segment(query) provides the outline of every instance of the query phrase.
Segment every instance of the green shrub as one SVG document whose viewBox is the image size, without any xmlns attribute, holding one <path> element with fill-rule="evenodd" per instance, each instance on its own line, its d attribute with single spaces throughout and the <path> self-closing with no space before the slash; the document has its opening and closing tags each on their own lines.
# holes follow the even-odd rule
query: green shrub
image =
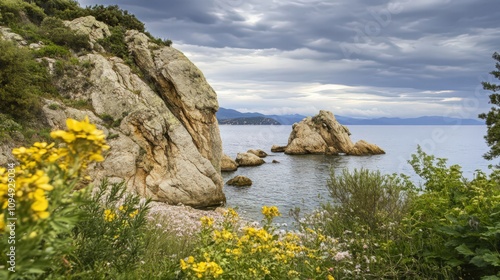
<svg viewBox="0 0 500 280">
<path fill-rule="evenodd" d="M 126 29 L 121 26 L 115 27 L 110 27 L 111 35 L 102 39 L 98 40 L 98 43 L 108 52 L 114 55 L 124 59 L 128 58 L 129 54 L 128 52 L 128 48 L 125 42 L 125 35 Z"/>
<path fill-rule="evenodd" d="M 23 22 L 26 17 L 33 23 L 38 24 L 42 21 L 45 16 L 45 14 L 43 10 L 35 4 L 31 3 L 27 1 L 13 0 L 4 0 L 0 2 L 0 12 L 2 15 L 2 19 L 3 23 L 9 25 Z"/>
<path fill-rule="evenodd" d="M 396 279 L 400 278 L 417 279 L 423 279 L 413 272 L 410 264 L 403 263 L 409 257 L 401 255 L 399 250 L 405 235 L 401 235 L 401 224 L 408 212 L 411 202 L 416 194 L 416 190 L 413 184 L 404 176 L 384 175 L 377 171 L 362 169 L 351 172 L 344 170 L 338 175 L 331 169 L 331 175 L 328 181 L 328 187 L 332 201 L 324 205 L 321 209 L 299 221 L 299 226 L 304 232 L 310 228 L 316 231 L 321 231 L 327 236 L 337 240 L 338 253 L 333 256 L 335 262 L 334 273 L 335 279 Z M 393 252 L 395 247 L 397 252 Z"/>
<path fill-rule="evenodd" d="M 411 163 L 415 171 L 425 180 L 423 193 L 413 203 L 410 216 L 406 223 L 406 227 L 414 232 L 415 230 L 426 233 L 421 239 L 423 254 L 420 258 L 423 262 L 427 261 L 433 264 L 440 264 L 453 268 L 457 277 L 468 279 L 500 279 L 500 170 L 493 170 L 489 176 L 481 171 L 477 171 L 472 180 L 467 180 L 463 176 L 459 165 L 453 165 L 447 168 L 445 159 L 437 159 L 433 156 L 425 154 L 419 147 L 417 154 L 413 156 Z"/>
<path fill-rule="evenodd" d="M 141 32 L 145 32 L 144 24 L 140 21 L 132 14 L 125 10 L 120 9 L 117 5 L 106 6 L 100 5 L 94 5 L 96 6 L 86 8 L 87 12 L 98 20 L 103 22 L 112 27 L 117 27 L 119 26 L 125 28 L 125 30 L 137 30 Z"/>
<path fill-rule="evenodd" d="M 146 215 L 149 208 L 149 200 L 141 202 L 138 196 L 127 193 L 124 183 L 109 184 L 105 179 L 98 187 L 93 194 L 87 198 L 81 210 L 87 215 L 75 226 L 76 250 L 73 261 L 74 269 L 73 273 L 78 272 L 84 272 L 88 276 L 97 277 L 107 271 L 115 271 L 121 273 L 134 270 L 139 264 L 140 258 L 145 252 L 145 237 Z"/>
<path fill-rule="evenodd" d="M 6 138 L 13 132 L 22 130 L 22 126 L 10 117 L 4 114 L 0 114 L 0 140 L 2 140 Z"/>
<path fill-rule="evenodd" d="M 77 1 L 69 0 L 28 0 L 30 1 L 23 0 L 27 2 L 32 2 L 42 9 L 43 9 L 44 13 L 50 16 L 58 15 L 63 12 L 74 11 L 80 10 L 81 9 Z"/>
<path fill-rule="evenodd" d="M 5 41 L 0 41 L 0 49 L 3 49 L 0 53 L 0 86 L 0 111 L 5 114 L 17 120 L 28 120 L 32 119 L 40 113 L 41 107 L 39 96 L 44 93 L 45 83 L 50 84 L 47 72 L 44 68 L 35 61 L 30 51 L 22 48 L 18 48 L 14 43 Z"/>
<path fill-rule="evenodd" d="M 69 50 L 65 47 L 57 45 L 51 44 L 50 45 L 46 45 L 39 49 L 39 50 L 35 51 L 35 55 L 38 57 L 62 58 L 68 58 L 71 54 Z"/>
<path fill-rule="evenodd" d="M 43 21 L 40 26 L 40 34 L 54 43 L 60 46 L 65 46 L 72 49 L 76 51 L 83 49 L 89 49 L 90 46 L 88 37 L 84 35 L 75 33 L 74 31 L 64 25 L 63 21 L 57 18 L 53 17 L 46 17 Z"/>
<path fill-rule="evenodd" d="M 357 170 L 355 169 L 352 173 L 344 169 L 340 175 L 336 175 L 333 169 L 327 184 L 333 204 L 329 204 L 324 207 L 328 212 L 332 213 L 336 212 L 339 223 L 329 229 L 332 234 L 339 234 L 346 230 L 353 228 L 354 225 L 359 226 L 366 227 L 370 234 L 378 231 L 389 222 L 395 223 L 399 223 L 406 213 L 408 205 L 415 193 L 412 185 L 398 177 L 394 176 L 383 175 L 378 171 L 370 171 L 365 169 Z"/>
<path fill-rule="evenodd" d="M 17 24 L 11 25 L 12 32 L 16 33 L 23 37 L 28 43 L 37 43 L 41 41 L 44 43 L 50 43 L 50 41 L 45 38 L 40 34 L 40 30 L 38 26 L 34 24 L 30 23 L 27 23 L 23 24 Z"/>
</svg>

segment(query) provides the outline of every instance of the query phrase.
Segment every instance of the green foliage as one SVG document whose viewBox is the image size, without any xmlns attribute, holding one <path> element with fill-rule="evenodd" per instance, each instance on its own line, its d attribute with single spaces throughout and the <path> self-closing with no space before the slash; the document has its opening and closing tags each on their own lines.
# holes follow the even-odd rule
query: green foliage
<svg viewBox="0 0 500 280">
<path fill-rule="evenodd" d="M 149 201 L 141 202 L 139 196 L 128 194 L 123 183 L 109 184 L 105 179 L 92 196 L 86 199 L 82 209 L 86 216 L 75 226 L 76 250 L 73 261 L 74 265 L 72 273 L 84 272 L 87 277 L 99 278 L 104 276 L 104 271 L 114 270 L 118 273 L 122 273 L 136 269 L 139 264 L 140 258 L 145 252 L 145 234 L 146 217 Z"/>
<path fill-rule="evenodd" d="M 70 51 L 66 48 L 58 45 L 51 44 L 49 45 L 45 45 L 41 48 L 38 50 L 34 52 L 37 57 L 41 57 L 60 58 L 66 58 L 70 56 L 71 55 Z"/>
<path fill-rule="evenodd" d="M 43 21 L 40 26 L 40 33 L 43 37 L 48 39 L 59 46 L 64 46 L 72 49 L 76 51 L 83 49 L 89 49 L 89 44 L 88 37 L 84 35 L 76 33 L 69 28 L 64 25 L 62 20 L 54 17 L 46 17 Z"/>
<path fill-rule="evenodd" d="M 111 35 L 105 38 L 98 40 L 98 42 L 106 51 L 115 55 L 121 58 L 125 59 L 129 57 L 128 48 L 125 42 L 125 34 L 126 30 L 123 26 L 110 27 Z"/>
<path fill-rule="evenodd" d="M 458 165 L 446 166 L 446 161 L 426 154 L 420 149 L 410 162 L 418 175 L 425 179 L 424 192 L 413 203 L 411 213 L 411 219 L 407 220 L 407 227 L 428 232 L 427 238 L 422 240 L 425 257 L 424 260 L 453 267 L 459 276 L 471 279 L 478 279 L 484 277 L 500 276 L 500 174 L 500 170 L 493 170 L 490 176 L 481 171 L 477 171 L 472 180 L 465 179 Z"/>
<path fill-rule="evenodd" d="M 63 12 L 74 11 L 81 9 L 77 1 L 69 0 L 23 0 L 26 2 L 33 3 L 35 4 L 43 10 L 45 14 L 51 16 L 58 15 Z"/>
<path fill-rule="evenodd" d="M 307 216 L 305 220 L 299 220 L 299 226 L 303 229 L 312 228 L 317 231 L 323 230 L 325 235 L 337 240 L 338 253 L 334 257 L 335 261 L 334 272 L 335 279 L 429 279 L 418 274 L 414 268 L 415 264 L 411 255 L 401 254 L 402 246 L 406 246 L 408 240 L 402 232 L 402 223 L 409 211 L 409 207 L 417 193 L 416 189 L 406 176 L 384 175 L 377 171 L 371 171 L 362 169 L 351 172 L 344 170 L 339 174 L 335 174 L 332 169 L 328 186 L 332 202 L 322 206 L 322 210 Z"/>
<path fill-rule="evenodd" d="M 9 138 L 9 135 L 13 132 L 17 131 L 21 131 L 22 128 L 23 127 L 10 117 L 4 114 L 0 114 L 0 140 L 2 140 L 6 138 Z"/>
<path fill-rule="evenodd" d="M 394 176 L 383 175 L 378 171 L 370 171 L 365 169 L 355 170 L 351 173 L 345 168 L 340 175 L 335 175 L 334 170 L 331 170 L 331 175 L 328 184 L 330 195 L 333 200 L 334 205 L 326 205 L 325 210 L 332 213 L 336 212 L 341 222 L 330 229 L 337 234 L 351 228 L 354 224 L 365 227 L 366 226 L 370 233 L 377 232 L 381 226 L 391 222 L 398 223 L 406 213 L 408 203 L 414 192 L 412 185 L 398 177 Z"/>
<path fill-rule="evenodd" d="M 2 16 L 2 23 L 9 25 L 17 23 L 25 22 L 27 19 L 33 23 L 38 24 L 42 21 L 45 16 L 44 11 L 34 3 L 28 3 L 27 1 L 13 0 L 2 0 L 0 3 L 0 13 Z"/>
<path fill-rule="evenodd" d="M 0 41 L 0 49 L 3 49 L 0 53 L 0 98 L 2 101 L 0 104 L 0 111 L 9 116 L 17 120 L 29 120 L 35 118 L 40 113 L 41 109 L 40 101 L 38 96 L 42 95 L 47 90 L 47 86 L 50 82 L 48 75 L 47 70 L 35 61 L 31 53 L 25 49 L 19 48 L 13 43 L 5 41 Z"/>
<path fill-rule="evenodd" d="M 180 271 L 179 263 L 179 259 L 187 258 L 195 249 L 196 240 L 189 236 L 180 236 L 175 233 L 163 227 L 169 221 L 164 221 L 159 217 L 154 217 L 151 222 L 142 230 L 145 232 L 145 254 L 141 257 L 140 265 L 136 270 L 127 272 L 128 279 L 179 279 L 178 275 Z"/>
<path fill-rule="evenodd" d="M 117 5 L 108 6 L 98 5 L 94 5 L 96 6 L 86 8 L 86 12 L 90 15 L 94 16 L 98 20 L 103 22 L 110 26 L 115 27 L 121 26 L 127 30 L 137 30 L 141 32 L 145 32 L 144 24 L 140 21 L 132 14 L 125 10 L 120 9 Z"/>
<path fill-rule="evenodd" d="M 485 154 L 484 157 L 489 160 L 493 159 L 500 156 L 500 93 L 498 93 L 500 90 L 500 85 L 492 83 L 486 82 L 482 82 L 483 87 L 484 89 L 492 92 L 489 97 L 490 99 L 490 104 L 494 105 L 488 113 L 483 113 L 479 115 L 479 118 L 486 120 L 487 130 L 487 135 L 485 136 L 488 146 L 490 146 L 490 151 Z M 500 80 L 500 55 L 496 51 L 492 57 L 496 62 L 495 66 L 496 70 L 490 72 L 491 75 Z"/>
</svg>

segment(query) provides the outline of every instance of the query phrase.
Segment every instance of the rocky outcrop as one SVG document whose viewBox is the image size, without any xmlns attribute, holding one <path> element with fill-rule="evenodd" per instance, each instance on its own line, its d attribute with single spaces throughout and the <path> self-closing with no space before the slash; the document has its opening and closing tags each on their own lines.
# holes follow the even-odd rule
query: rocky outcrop
<svg viewBox="0 0 500 280">
<path fill-rule="evenodd" d="M 218 103 L 216 93 L 207 82 L 202 72 L 197 68 L 179 51 L 170 47 L 160 47 L 150 41 L 145 34 L 133 30 L 126 33 L 126 39 L 128 43 L 129 49 L 134 56 L 136 62 L 150 80 L 154 82 L 162 99 L 172 113 L 188 131 L 201 154 L 206 158 L 219 170 L 222 152 L 222 148 L 219 129 L 215 113 L 218 109 Z"/>
<path fill-rule="evenodd" d="M 285 146 L 273 145 L 271 148 L 271 152 L 277 153 L 281 153 L 284 152 L 287 146 Z"/>
<path fill-rule="evenodd" d="M 268 154 L 264 151 L 260 149 L 251 149 L 247 151 L 247 153 L 251 153 L 261 158 L 264 158 L 268 156 Z"/>
<path fill-rule="evenodd" d="M 244 176 L 239 175 L 231 179 L 226 183 L 227 185 L 238 186 L 251 186 L 253 182 L 252 181 L 252 180 Z"/>
<path fill-rule="evenodd" d="M 150 42 L 147 36 L 136 31 L 128 31 L 127 36 L 128 47 L 143 75 L 139 76 L 122 59 L 95 52 L 79 57 L 80 62 L 91 67 L 84 73 L 88 84 L 83 91 L 76 87 L 72 91 L 62 93 L 65 97 L 88 103 L 83 107 L 92 107 L 92 110 L 70 108 L 57 100 L 45 100 L 42 119 L 53 129 L 64 129 L 66 118 L 82 119 L 87 115 L 107 136 L 111 148 L 105 155 L 105 161 L 88 167 L 95 184 L 107 176 L 113 182 L 125 180 L 128 188 L 154 200 L 171 204 L 180 204 L 203 208 L 224 204 L 225 198 L 222 188 L 224 184 L 220 172 L 221 168 L 222 144 L 215 114 L 218 109 L 217 96 L 199 70 L 180 52 L 170 47 L 160 46 Z M 108 27 L 89 16 L 67 23 L 69 27 L 89 35 L 91 42 L 110 34 Z M 0 160 L 8 160 L 3 151 Z"/>
<path fill-rule="evenodd" d="M 342 125 L 336 121 L 335 117 L 332 112 L 321 110 L 317 116 L 304 118 L 301 122 L 293 124 L 293 129 L 289 137 L 288 144 L 285 150 L 285 154 L 338 154 L 343 153 L 349 155 L 363 155 L 384 154 L 385 152 L 377 146 L 362 140 L 353 145 L 350 137 L 351 133 L 347 127 Z"/>
<path fill-rule="evenodd" d="M 64 24 L 69 28 L 79 34 L 85 35 L 89 37 L 90 42 L 92 46 L 97 40 L 102 39 L 111 35 L 111 33 L 108 27 L 105 23 L 98 21 L 92 16 L 83 17 L 77 18 L 71 21 L 64 21 Z"/>
<path fill-rule="evenodd" d="M 238 153 L 236 159 L 236 163 L 240 166 L 256 166 L 264 164 L 265 162 L 263 159 L 251 153 Z"/>
<path fill-rule="evenodd" d="M 238 164 L 231 158 L 228 155 L 224 154 L 223 155 L 221 161 L 221 171 L 224 172 L 229 172 L 236 171 L 238 167 Z"/>
<path fill-rule="evenodd" d="M 354 155 L 358 156 L 367 155 L 381 154 L 385 154 L 385 153 L 381 148 L 374 144 L 369 143 L 363 140 L 357 141 L 353 148 L 349 151 L 349 155 Z"/>
</svg>

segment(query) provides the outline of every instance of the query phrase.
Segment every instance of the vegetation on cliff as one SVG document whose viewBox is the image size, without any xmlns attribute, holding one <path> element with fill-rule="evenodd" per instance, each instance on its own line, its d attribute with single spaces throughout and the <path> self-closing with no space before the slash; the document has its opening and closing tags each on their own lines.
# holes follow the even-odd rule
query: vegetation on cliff
<svg viewBox="0 0 500 280">
<path fill-rule="evenodd" d="M 11 32 L 22 36 L 17 43 L 0 39 L 0 93 L 1 100 L 0 109 L 0 139 L 12 140 L 13 135 L 17 141 L 23 140 L 16 136 L 15 132 L 21 132 L 29 141 L 47 140 L 47 134 L 33 133 L 49 127 L 39 118 L 42 104 L 41 98 L 65 100 L 64 94 L 57 82 L 64 76 L 71 75 L 71 68 L 83 66 L 75 57 L 91 51 L 88 36 L 77 33 L 65 25 L 63 21 L 90 15 L 110 26 L 112 35 L 97 42 L 108 52 L 123 59 L 133 67 L 134 62 L 129 53 L 124 39 L 126 30 L 133 29 L 144 32 L 156 43 L 160 45 L 171 45 L 171 40 L 156 39 L 145 31 L 144 24 L 131 14 L 117 6 L 108 6 L 98 5 L 82 8 L 77 1 L 67 0 L 30 1 L 16 0 L 5 0 L 0 2 L 0 26 L 11 28 Z M 55 59 L 55 69 L 54 73 L 49 73 L 47 60 L 39 58 L 48 58 Z M 73 106 L 79 106 L 67 100 L 64 102 Z M 39 47 L 27 48 L 29 44 L 35 44 Z M 18 47 L 19 43 L 25 47 Z"/>
</svg>

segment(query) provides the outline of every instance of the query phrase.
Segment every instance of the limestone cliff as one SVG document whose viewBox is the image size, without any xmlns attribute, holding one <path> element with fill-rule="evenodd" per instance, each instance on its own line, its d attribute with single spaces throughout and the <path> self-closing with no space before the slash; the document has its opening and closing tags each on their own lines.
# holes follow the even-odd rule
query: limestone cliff
<svg viewBox="0 0 500 280">
<path fill-rule="evenodd" d="M 110 177 L 112 181 L 125 180 L 129 189 L 135 190 L 142 195 L 171 204 L 182 204 L 197 207 L 205 207 L 219 205 L 225 203 L 225 197 L 222 191 L 223 181 L 220 172 L 222 148 L 218 125 L 215 114 L 218 109 L 217 96 L 200 71 L 179 51 L 171 47 L 156 45 L 145 35 L 137 31 L 127 31 L 126 42 L 137 68 L 133 69 L 121 59 L 102 52 L 102 48 L 97 44 L 97 39 L 109 36 L 106 25 L 97 21 L 91 16 L 64 23 L 81 34 L 88 34 L 94 50 L 78 57 L 82 64 L 91 65 L 87 73 L 80 73 L 76 75 L 89 84 L 84 87 L 76 85 L 70 90 L 61 94 L 72 99 L 88 101 L 92 106 L 88 109 L 78 109 L 67 106 L 57 100 L 45 100 L 42 119 L 53 129 L 64 128 L 66 118 L 82 119 L 86 115 L 103 130 L 108 137 L 108 142 L 111 147 L 103 162 L 91 167 L 91 176 L 96 183 L 105 177 Z M 0 160 L 6 161 L 5 155 Z M 79 83 L 77 78 L 73 83 Z"/>
<path fill-rule="evenodd" d="M 293 124 L 293 129 L 289 137 L 288 144 L 284 151 L 287 154 L 338 154 L 343 153 L 349 155 L 365 155 L 384 154 L 385 152 L 377 146 L 361 140 L 354 145 L 350 138 L 351 133 L 347 127 L 338 123 L 332 112 L 321 110 L 317 116 L 304 118 L 301 122 Z"/>
</svg>

